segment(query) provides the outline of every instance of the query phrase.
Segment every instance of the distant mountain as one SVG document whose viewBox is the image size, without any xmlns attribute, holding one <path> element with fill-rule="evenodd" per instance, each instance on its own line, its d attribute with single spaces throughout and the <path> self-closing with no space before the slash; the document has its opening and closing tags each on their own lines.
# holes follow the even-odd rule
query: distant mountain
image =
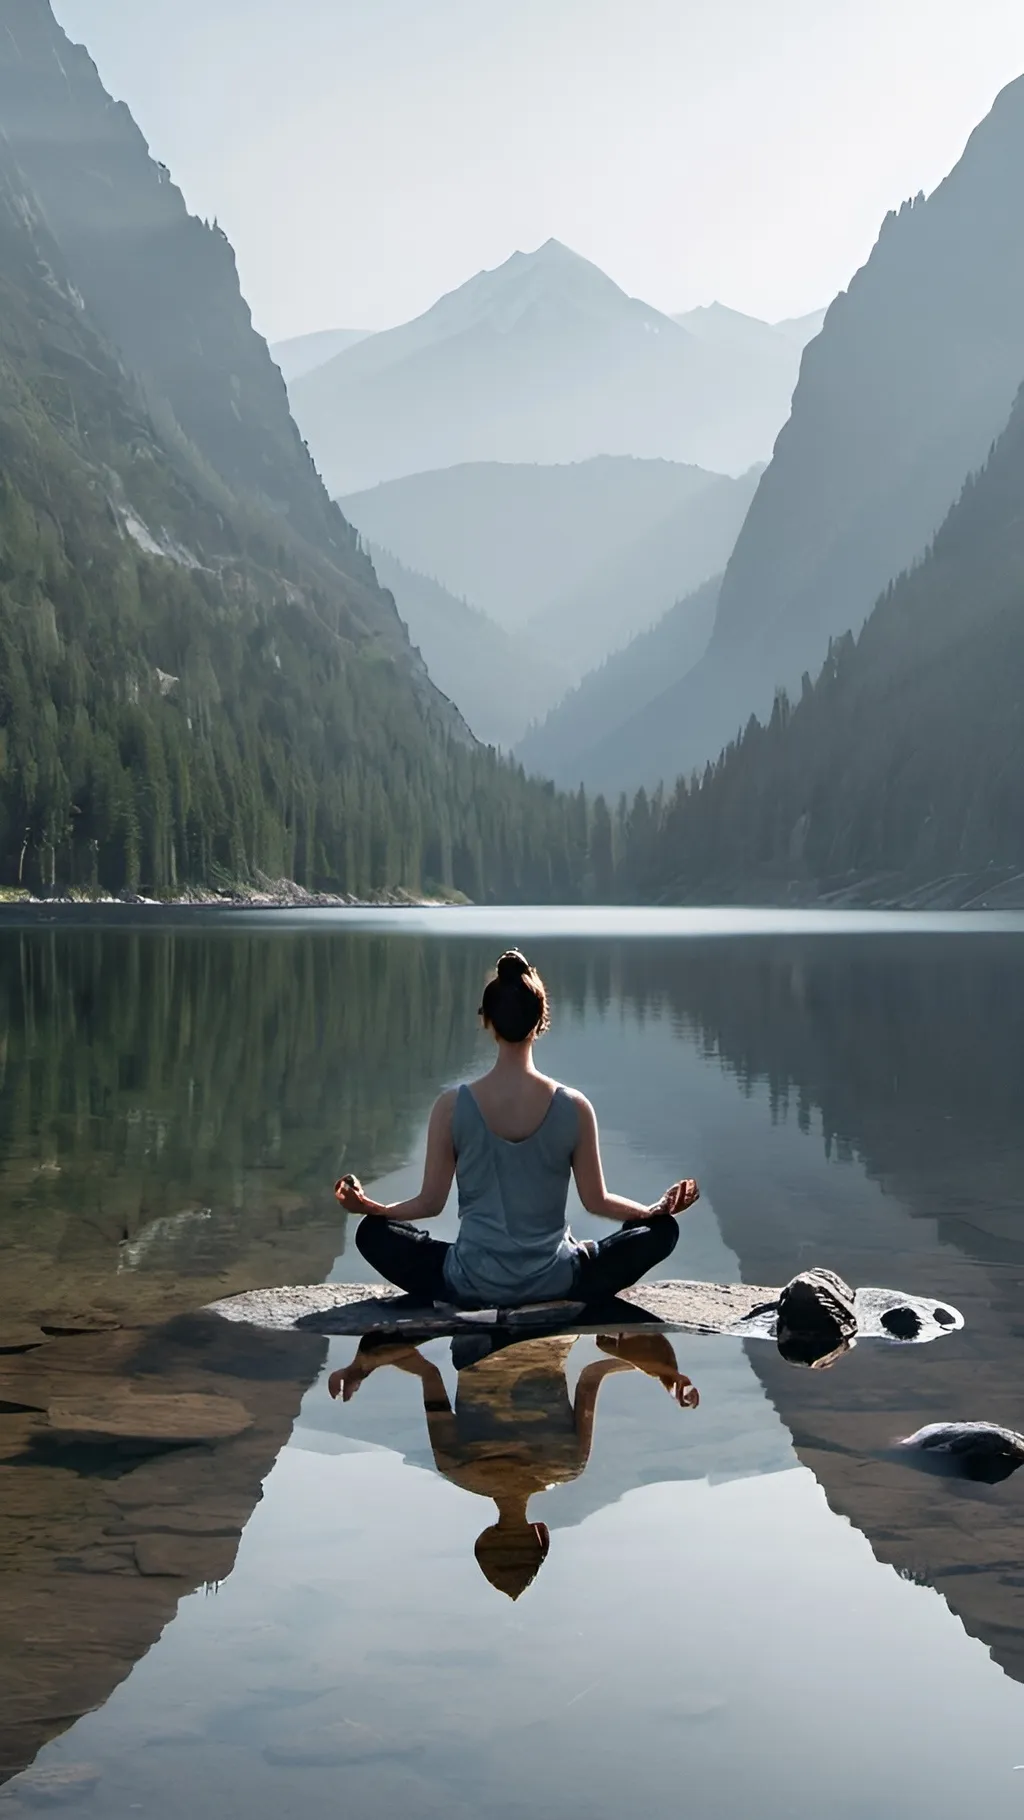
<svg viewBox="0 0 1024 1820">
<path fill-rule="evenodd" d="M 775 333 L 793 341 L 802 348 L 819 334 L 823 326 L 827 310 L 823 307 L 801 316 L 781 320 L 772 325 Z"/>
<path fill-rule="evenodd" d="M 318 369 L 346 349 L 368 338 L 371 331 L 337 329 L 316 332 L 270 344 L 270 355 L 288 384 Z"/>
<path fill-rule="evenodd" d="M 583 579 L 535 616 L 527 628 L 538 643 L 575 676 L 582 661 L 594 666 L 655 624 L 674 605 L 723 570 L 733 550 L 762 470 L 756 467 L 740 478 L 713 477 L 712 484 L 674 508 L 666 517 L 609 556 L 594 564 Z M 647 770 L 642 748 L 630 746 L 614 785 L 621 789 L 644 780 Z M 706 645 L 706 639 L 690 661 L 695 663 Z"/>
<path fill-rule="evenodd" d="M 755 473 L 736 480 L 668 462 L 601 457 L 582 463 L 553 466 L 483 463 L 409 477 L 343 500 L 344 510 L 365 537 L 395 553 L 405 565 L 436 578 L 452 593 L 472 601 L 508 631 L 528 630 L 538 649 L 574 682 L 662 615 L 675 600 L 725 566 L 757 480 Z"/>
<path fill-rule="evenodd" d="M 1018 179 L 1024 158 L 1024 77 L 1003 90 L 951 174 L 928 199 L 920 197 L 887 218 L 868 262 L 831 306 L 820 335 L 806 348 L 789 421 L 780 435 L 726 571 L 712 640 L 653 756 L 666 779 L 714 757 L 753 713 L 768 714 L 776 685 L 799 686 L 802 672 L 818 670 L 831 637 L 858 629 L 887 582 L 921 555 L 967 476 L 980 465 L 1004 425 L 1024 368 L 1024 192 Z"/>
<path fill-rule="evenodd" d="M 241 296 L 233 252 L 222 232 L 193 218 L 165 168 L 154 161 L 126 106 L 111 101 L 88 54 L 62 33 L 46 0 L 3 0 L 0 60 L 0 886 L 170 891 L 267 873 L 357 894 L 433 881 L 479 895 L 564 898 L 582 883 L 576 807 L 480 750 L 452 704 L 436 689 L 352 529 L 326 493 L 289 413 L 286 390 Z"/>
<path fill-rule="evenodd" d="M 765 363 L 769 372 L 774 364 L 783 365 L 789 376 L 789 389 L 791 394 L 798 375 L 800 354 L 804 346 L 820 332 L 827 311 L 820 309 L 803 316 L 772 324 L 731 309 L 718 302 L 673 315 L 673 320 L 694 336 L 712 346 L 729 349 L 739 355 Z"/>
<path fill-rule="evenodd" d="M 345 495 L 405 475 L 471 462 L 572 463 L 601 454 L 659 458 L 737 474 L 766 457 L 787 414 L 795 371 L 792 351 L 780 337 L 766 376 L 758 377 L 756 359 L 739 359 L 733 347 L 702 337 L 624 292 L 596 267 L 552 239 L 533 253 L 517 252 L 495 271 L 481 272 L 414 321 L 353 346 L 291 385 L 293 410 L 332 492 Z"/>
<path fill-rule="evenodd" d="M 563 693 L 568 678 L 546 660 L 544 654 L 524 638 L 505 631 L 480 610 L 452 595 L 442 585 L 404 566 L 383 548 L 366 546 L 381 584 L 391 592 L 414 645 L 420 650 L 435 685 L 454 702 L 475 735 L 485 743 L 510 750 L 530 723 Z"/>
<path fill-rule="evenodd" d="M 856 640 L 848 633 L 834 648 L 815 684 L 807 684 L 795 707 L 780 698 L 766 726 L 752 723 L 697 787 L 681 787 L 652 820 L 646 804 L 639 817 L 643 835 L 625 890 L 688 899 L 795 897 L 852 890 L 869 903 L 929 885 L 928 900 L 954 905 L 998 901 L 1013 879 L 1016 903 L 1024 893 L 1024 823 L 1019 802 L 1024 750 L 1024 392 L 985 469 L 968 483 L 925 558 L 887 590 Z M 673 714 L 676 702 L 668 692 L 651 713 Z"/>
<path fill-rule="evenodd" d="M 521 740 L 515 754 L 530 773 L 551 777 L 564 788 L 576 788 L 582 782 L 588 790 L 615 802 L 622 790 L 635 788 L 645 775 L 643 756 L 655 702 L 659 718 L 671 713 L 671 694 L 704 653 L 711 632 L 720 586 L 719 575 L 676 604 L 656 623 L 590 673 Z"/>
</svg>

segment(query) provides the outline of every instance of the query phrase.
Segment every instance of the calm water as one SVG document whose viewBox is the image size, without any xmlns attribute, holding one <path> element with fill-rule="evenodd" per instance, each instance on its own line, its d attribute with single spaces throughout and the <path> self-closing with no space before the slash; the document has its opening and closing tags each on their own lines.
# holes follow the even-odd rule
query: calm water
<svg viewBox="0 0 1024 1820">
<path fill-rule="evenodd" d="M 0 1577 L 0 1813 L 59 1799 L 66 1814 L 271 1818 L 293 1813 L 611 1820 L 632 1809 L 720 1820 L 1024 1814 L 1024 1473 L 995 1487 L 931 1478 L 886 1455 L 890 1441 L 930 1420 L 985 1419 L 1023 1428 L 1024 1246 L 1024 925 L 1009 920 L 467 914 L 249 919 L 166 930 L 0 929 Z M 355 1342 L 234 1330 L 196 1312 L 217 1296 L 261 1284 L 368 1278 L 329 1187 L 344 1166 L 393 1199 L 415 1186 L 425 1118 L 436 1092 L 486 1059 L 473 1017 L 484 967 L 510 939 L 525 945 L 548 977 L 557 1013 L 543 1063 L 596 1101 L 612 1185 L 646 1199 L 683 1173 L 698 1173 L 705 1192 L 665 1273 L 774 1285 L 815 1261 L 854 1281 L 945 1297 L 964 1311 L 966 1330 L 925 1347 L 857 1348 L 825 1373 L 789 1368 L 768 1343 L 674 1338 L 677 1361 L 701 1392 L 699 1409 L 679 1409 L 649 1372 L 621 1367 L 592 1338 L 512 1348 L 481 1366 L 437 1341 L 374 1372 L 347 1406 L 328 1398 L 326 1376 L 353 1357 Z M 169 1450 L 75 1441 L 52 1413 L 70 1396 L 86 1406 L 129 1385 L 135 1393 L 231 1397 L 250 1426 L 217 1446 Z M 524 1496 L 551 1543 L 543 1564 L 477 1548 L 503 1498 Z M 502 1458 L 461 1457 L 435 1407 L 455 1394 Z M 588 1460 L 571 1398 L 596 1408 Z"/>
</svg>

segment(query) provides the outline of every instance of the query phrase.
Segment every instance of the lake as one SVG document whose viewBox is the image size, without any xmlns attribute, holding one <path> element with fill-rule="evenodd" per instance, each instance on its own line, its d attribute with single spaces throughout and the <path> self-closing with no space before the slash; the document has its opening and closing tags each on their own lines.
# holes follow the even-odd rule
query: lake
<svg viewBox="0 0 1024 1820">
<path fill-rule="evenodd" d="M 166 926 L 135 914 L 0 925 L 0 1815 L 50 1806 L 81 1816 L 269 1820 L 300 1812 L 426 1820 L 617 1819 L 629 1809 L 721 1820 L 886 1820 L 892 1815 L 1001 1820 L 1024 1812 L 1024 1476 L 993 1485 L 926 1475 L 888 1448 L 927 1421 L 979 1419 L 1024 1428 L 1024 919 L 569 911 L 193 914 Z M 687 1173 L 704 1191 L 663 1274 L 777 1286 L 808 1265 L 956 1304 L 966 1327 L 920 1347 L 861 1343 L 823 1372 L 789 1366 L 770 1342 L 673 1335 L 672 1347 L 701 1400 L 689 1409 L 593 1337 L 530 1341 L 482 1359 L 459 1337 L 378 1366 L 347 1405 L 329 1398 L 326 1377 L 354 1357 L 354 1340 L 237 1328 L 200 1312 L 213 1299 L 256 1286 L 370 1279 L 330 1185 L 347 1168 L 384 1200 L 413 1191 L 433 1097 L 488 1062 L 474 1016 L 486 967 L 515 941 L 548 979 L 555 1019 L 540 1064 L 596 1103 L 610 1186 L 646 1201 Z M 60 1410 L 89 1408 L 128 1384 L 137 1392 L 229 1398 L 239 1431 L 211 1445 L 90 1442 Z M 506 1466 L 454 1462 L 423 1405 L 455 1394 L 499 1425 Z M 551 1537 L 546 1557 L 494 1561 L 485 1542 L 513 1453 L 516 1484 Z M 594 1413 L 588 1459 L 571 1416 L 588 1384 Z M 577 1234 L 609 1231 L 575 1209 Z"/>
</svg>

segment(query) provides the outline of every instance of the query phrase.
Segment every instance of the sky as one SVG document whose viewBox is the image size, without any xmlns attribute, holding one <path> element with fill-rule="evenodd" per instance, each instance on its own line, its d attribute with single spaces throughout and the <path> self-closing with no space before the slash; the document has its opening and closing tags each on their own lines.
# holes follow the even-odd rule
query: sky
<svg viewBox="0 0 1024 1820">
<path fill-rule="evenodd" d="M 596 263 L 630 293 L 669 313 L 716 300 L 772 321 L 827 304 L 867 256 L 887 209 L 940 181 L 1002 86 L 1024 72 L 1024 4 L 1016 0 L 458 0 L 52 0 L 68 34 L 89 46 L 109 90 L 128 103 L 157 157 L 168 164 L 196 214 L 218 219 L 237 250 L 242 281 L 258 326 L 271 340 L 329 327 L 380 329 L 408 319 L 477 272 L 555 236 Z"/>
</svg>

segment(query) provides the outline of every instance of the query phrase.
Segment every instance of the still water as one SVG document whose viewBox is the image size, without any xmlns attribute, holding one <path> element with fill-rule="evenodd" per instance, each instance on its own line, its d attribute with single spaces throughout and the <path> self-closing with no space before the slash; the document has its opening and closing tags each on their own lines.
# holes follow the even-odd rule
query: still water
<svg viewBox="0 0 1024 1820">
<path fill-rule="evenodd" d="M 0 1810 L 173 1819 L 344 1811 L 348 1817 L 616 1819 L 631 1808 L 720 1820 L 1024 1815 L 1024 1474 L 994 1486 L 933 1478 L 888 1455 L 890 1441 L 930 1421 L 980 1419 L 1024 1428 L 1021 1279 L 1024 1275 L 1024 925 L 1008 920 L 450 913 L 199 919 L 183 927 L 0 930 L 0 1527 Z M 516 940 L 548 977 L 556 1015 L 542 1064 L 595 1100 L 611 1185 L 646 1200 L 682 1174 L 698 1174 L 704 1194 L 663 1274 L 777 1285 L 808 1264 L 957 1304 L 966 1329 L 922 1347 L 859 1346 L 823 1373 L 789 1367 L 768 1343 L 673 1336 L 674 1364 L 698 1387 L 699 1407 L 680 1407 L 651 1370 L 590 1338 L 530 1342 L 483 1361 L 438 1340 L 381 1362 L 346 1405 L 327 1395 L 327 1376 L 352 1361 L 355 1341 L 234 1329 L 196 1312 L 216 1297 L 260 1285 L 369 1279 L 329 1188 L 344 1167 L 388 1200 L 413 1190 L 431 1100 L 487 1060 L 473 1017 L 485 966 Z M 86 1441 L 67 1422 L 127 1385 L 136 1393 L 230 1397 L 242 1431 L 212 1446 Z M 511 1560 L 483 1544 L 503 1499 L 529 1498 L 529 1518 L 551 1532 L 547 1557 Z M 456 1399 L 498 1442 L 461 1454 L 443 1413 Z"/>
</svg>

